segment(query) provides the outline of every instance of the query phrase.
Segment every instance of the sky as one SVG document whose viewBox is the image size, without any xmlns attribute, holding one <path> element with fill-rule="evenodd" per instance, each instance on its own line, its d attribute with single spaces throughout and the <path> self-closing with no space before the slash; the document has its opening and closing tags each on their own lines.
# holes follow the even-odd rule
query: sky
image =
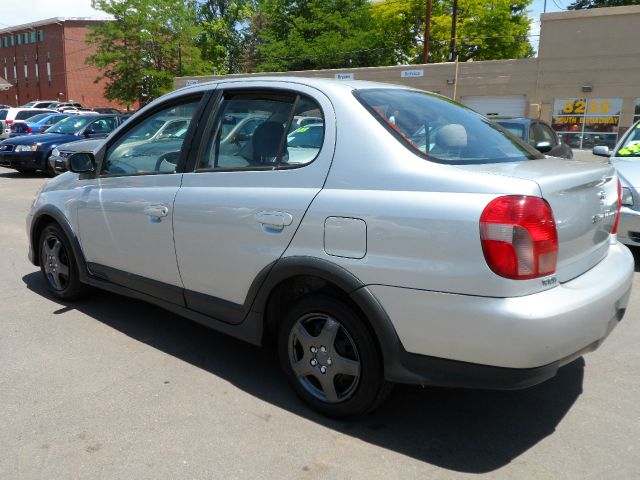
<svg viewBox="0 0 640 480">
<path fill-rule="evenodd" d="M 80 17 L 105 18 L 105 13 L 92 9 L 90 0 L 21 0 L 17 1 L 1 0 L 3 4 L 0 8 L 0 29 L 55 17 Z M 538 35 L 540 29 L 539 18 L 546 2 L 546 12 L 560 11 L 570 4 L 572 0 L 534 0 L 532 3 L 530 16 L 533 20 L 531 32 L 532 36 L 531 41 L 536 47 L 538 38 L 532 35 Z"/>
</svg>

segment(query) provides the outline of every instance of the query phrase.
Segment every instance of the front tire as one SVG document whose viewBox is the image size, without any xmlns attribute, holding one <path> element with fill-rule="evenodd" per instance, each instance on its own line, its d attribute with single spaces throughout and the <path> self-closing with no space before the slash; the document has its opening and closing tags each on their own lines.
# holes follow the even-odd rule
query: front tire
<svg viewBox="0 0 640 480">
<path fill-rule="evenodd" d="M 39 245 L 40 265 L 42 274 L 51 293 L 58 299 L 68 301 L 79 299 L 86 294 L 88 287 L 79 281 L 78 264 L 68 239 L 62 229 L 56 224 L 50 224 L 45 227 L 40 236 Z"/>
<path fill-rule="evenodd" d="M 363 415 L 374 409 L 384 400 L 391 389 L 391 385 L 384 380 L 382 359 L 372 334 L 362 320 L 350 306 L 334 298 L 320 295 L 312 295 L 301 299 L 287 313 L 280 327 L 278 335 L 278 350 L 281 365 L 293 389 L 313 409 L 325 415 L 337 418 Z"/>
</svg>

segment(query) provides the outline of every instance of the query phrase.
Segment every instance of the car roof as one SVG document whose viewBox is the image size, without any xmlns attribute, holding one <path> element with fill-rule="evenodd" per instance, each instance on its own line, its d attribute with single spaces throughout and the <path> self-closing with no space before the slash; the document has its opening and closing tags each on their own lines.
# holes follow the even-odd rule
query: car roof
<svg viewBox="0 0 640 480">
<path fill-rule="evenodd" d="M 324 91 L 331 90 L 356 90 L 363 89 L 384 88 L 404 90 L 416 90 L 405 86 L 376 82 L 357 80 L 341 80 L 325 78 L 298 77 L 288 76 L 240 76 L 238 77 L 228 78 L 206 82 L 194 85 L 187 86 L 169 93 L 164 98 L 168 98 L 190 92 L 208 91 L 214 85 L 226 86 L 235 83 L 288 83 L 313 87 Z"/>
</svg>

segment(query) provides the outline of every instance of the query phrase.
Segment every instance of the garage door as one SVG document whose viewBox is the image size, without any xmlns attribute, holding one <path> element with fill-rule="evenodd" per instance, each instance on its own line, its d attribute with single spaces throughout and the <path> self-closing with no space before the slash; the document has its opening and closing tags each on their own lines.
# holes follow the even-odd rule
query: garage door
<svg viewBox="0 0 640 480">
<path fill-rule="evenodd" d="M 526 96 L 515 95 L 513 96 L 471 96 L 462 98 L 462 103 L 471 108 L 477 112 L 486 116 L 495 116 L 518 117 L 525 116 L 526 102 Z"/>
</svg>

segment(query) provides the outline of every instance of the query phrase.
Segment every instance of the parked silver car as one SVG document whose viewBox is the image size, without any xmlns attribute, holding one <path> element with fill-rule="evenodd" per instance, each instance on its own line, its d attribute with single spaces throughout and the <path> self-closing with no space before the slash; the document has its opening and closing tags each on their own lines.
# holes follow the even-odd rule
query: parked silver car
<svg viewBox="0 0 640 480">
<path fill-rule="evenodd" d="M 634 124 L 626 133 L 612 151 L 606 146 L 595 146 L 592 151 L 595 155 L 609 157 L 611 162 L 618 172 L 622 187 L 622 206 L 618 234 L 619 240 L 628 245 L 640 246 L 640 121 Z"/>
<path fill-rule="evenodd" d="M 386 396 L 393 382 L 499 389 L 525 388 L 554 376 L 559 367 L 598 347 L 623 317 L 629 300 L 634 262 L 629 250 L 615 239 L 619 213 L 619 182 L 612 165 L 549 159 L 483 117 L 440 96 L 417 90 L 365 82 L 294 78 L 250 78 L 202 84 L 175 91 L 149 104 L 111 135 L 95 153 L 76 152 L 66 160 L 71 171 L 50 180 L 36 197 L 27 219 L 31 261 L 39 267 L 54 297 L 67 301 L 80 297 L 89 285 L 150 302 L 225 333 L 259 345 L 274 337 L 282 367 L 295 392 L 315 410 L 336 417 L 362 414 L 375 408 Z M 189 119 L 187 134 L 142 148 L 140 133 L 156 120 L 175 117 Z M 229 117 L 243 118 L 260 113 L 260 123 L 245 135 L 227 135 Z M 314 117 L 313 125 L 291 129 L 296 117 Z"/>
</svg>

